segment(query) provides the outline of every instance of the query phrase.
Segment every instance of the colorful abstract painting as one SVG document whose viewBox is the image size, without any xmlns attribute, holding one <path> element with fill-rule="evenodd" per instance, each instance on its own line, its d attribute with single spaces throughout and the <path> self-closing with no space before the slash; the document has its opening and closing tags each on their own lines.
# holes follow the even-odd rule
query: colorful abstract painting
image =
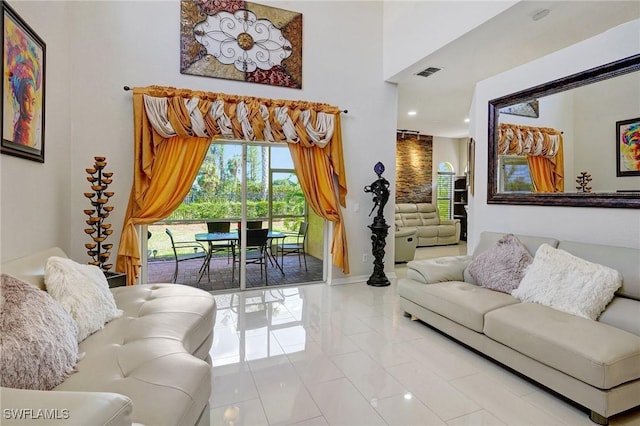
<svg viewBox="0 0 640 426">
<path fill-rule="evenodd" d="M 617 172 L 617 177 L 630 176 L 640 176 L 640 118 L 636 118 L 627 120 L 616 122 L 616 135 L 617 139 L 616 146 Z"/>
<path fill-rule="evenodd" d="M 44 162 L 44 129 L 45 63 L 46 44 L 38 36 L 7 3 L 2 2 L 2 9 L 3 19 L 2 24 L 3 34 L 2 55 L 3 59 L 2 68 L 2 134 L 1 153 L 21 157 L 40 162 Z"/>
<path fill-rule="evenodd" d="M 294 88 L 302 88 L 302 14 L 295 12 L 238 0 L 181 0 L 181 73 Z"/>
</svg>

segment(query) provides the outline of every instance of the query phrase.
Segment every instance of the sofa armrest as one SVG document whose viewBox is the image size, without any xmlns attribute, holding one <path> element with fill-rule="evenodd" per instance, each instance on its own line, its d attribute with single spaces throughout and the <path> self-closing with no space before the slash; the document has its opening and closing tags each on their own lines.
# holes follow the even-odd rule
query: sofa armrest
<svg viewBox="0 0 640 426">
<path fill-rule="evenodd" d="M 464 281 L 464 271 L 472 260 L 472 256 L 449 256 L 439 258 L 420 260 L 414 260 L 407 263 L 407 277 L 419 282 L 430 284 L 451 281 Z"/>
<path fill-rule="evenodd" d="M 131 426 L 132 402 L 129 398 L 123 395 L 114 393 L 94 392 L 46 391 L 0 388 L 1 425 L 80 425 Z"/>
<path fill-rule="evenodd" d="M 410 236 L 416 233 L 417 232 L 417 228 L 413 227 L 402 227 L 395 231 L 395 237 L 405 237 Z"/>
<path fill-rule="evenodd" d="M 440 220 L 440 225 L 455 225 L 461 222 L 460 221 L 459 219 L 452 219 L 450 220 Z"/>
</svg>

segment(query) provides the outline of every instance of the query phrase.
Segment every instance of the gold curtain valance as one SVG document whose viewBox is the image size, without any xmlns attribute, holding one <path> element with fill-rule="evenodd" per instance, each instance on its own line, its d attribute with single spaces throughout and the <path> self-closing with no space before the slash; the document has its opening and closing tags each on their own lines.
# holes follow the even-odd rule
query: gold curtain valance
<svg viewBox="0 0 640 426">
<path fill-rule="evenodd" d="M 503 123 L 499 125 L 498 142 L 498 155 L 519 155 L 526 156 L 535 193 L 550 192 L 564 192 L 564 161 L 562 132 L 552 128 L 522 126 Z"/>
<path fill-rule="evenodd" d="M 524 155 L 549 158 L 555 157 L 560 149 L 562 140 L 562 132 L 553 128 L 524 126 L 502 123 L 499 125 L 498 142 L 498 155 Z"/>
<path fill-rule="evenodd" d="M 316 214 L 334 223 L 334 234 L 331 249 L 334 264 L 348 275 L 349 267 L 346 234 L 340 206 L 346 207 L 347 188 L 343 157 L 340 111 L 337 107 L 326 104 L 303 101 L 278 100 L 181 89 L 170 87 L 150 86 L 133 89 L 134 131 L 134 173 L 132 189 L 123 227 L 116 270 L 127 273 L 128 285 L 135 282 L 141 265 L 138 240 L 135 225 L 150 224 L 169 216 L 187 193 L 212 140 L 222 138 L 252 141 L 287 142 L 292 155 L 295 169 L 308 202 Z"/>
</svg>

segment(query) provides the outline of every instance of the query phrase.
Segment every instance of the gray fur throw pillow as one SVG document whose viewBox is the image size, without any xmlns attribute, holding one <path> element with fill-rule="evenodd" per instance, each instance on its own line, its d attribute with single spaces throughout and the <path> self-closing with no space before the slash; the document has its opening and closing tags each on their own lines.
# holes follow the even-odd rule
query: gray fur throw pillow
<svg viewBox="0 0 640 426">
<path fill-rule="evenodd" d="M 469 272 L 476 282 L 483 287 L 509 294 L 518 287 L 524 275 L 525 269 L 533 261 L 533 257 L 522 243 L 512 234 L 508 234 L 499 240 L 496 245 L 477 256 L 469 266 Z"/>
<path fill-rule="evenodd" d="M 1 274 L 0 279 L 0 386 L 13 388 L 37 390 L 50 390 L 64 381 L 67 376 L 73 372 L 79 359 L 77 337 L 77 326 L 67 311 L 46 292 L 7 274 Z"/>
</svg>

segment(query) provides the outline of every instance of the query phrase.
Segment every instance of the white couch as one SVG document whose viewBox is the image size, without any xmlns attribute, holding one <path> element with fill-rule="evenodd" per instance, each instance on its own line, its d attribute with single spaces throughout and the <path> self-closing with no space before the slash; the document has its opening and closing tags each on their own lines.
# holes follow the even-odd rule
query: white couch
<svg viewBox="0 0 640 426">
<path fill-rule="evenodd" d="M 396 231 L 403 231 L 412 229 L 416 229 L 417 247 L 457 244 L 460 239 L 461 226 L 459 219 L 449 220 L 441 220 L 435 205 L 431 203 L 397 203 L 395 206 L 395 221 Z"/>
<path fill-rule="evenodd" d="M 597 321 L 570 314 L 536 303 L 523 303 L 511 295 L 491 290 L 474 284 L 467 268 L 473 259 L 497 242 L 504 235 L 493 233 L 483 233 L 473 255 L 413 261 L 408 263 L 407 278 L 397 281 L 401 307 L 407 315 L 421 320 L 444 333 L 591 410 L 591 420 L 605 425 L 609 417 L 640 405 L 640 250 L 636 249 L 562 241 L 543 237 L 517 236 L 532 255 L 542 243 L 546 243 L 586 260 L 613 268 L 622 274 L 623 283 Z"/>
<path fill-rule="evenodd" d="M 105 327 L 79 343 L 79 351 L 85 355 L 77 365 L 77 371 L 51 391 L 24 390 L 5 388 L 0 389 L 0 401 L 3 425 L 45 424 L 50 425 L 206 425 L 210 424 L 208 402 L 211 391 L 211 383 L 209 351 L 212 343 L 216 309 L 214 298 L 205 291 L 177 284 L 151 284 L 112 288 L 112 292 L 118 308 L 124 311 L 123 316 L 107 323 Z M 44 265 L 50 256 L 67 257 L 60 248 L 53 248 L 2 265 L 0 271 L 44 289 Z"/>
</svg>

